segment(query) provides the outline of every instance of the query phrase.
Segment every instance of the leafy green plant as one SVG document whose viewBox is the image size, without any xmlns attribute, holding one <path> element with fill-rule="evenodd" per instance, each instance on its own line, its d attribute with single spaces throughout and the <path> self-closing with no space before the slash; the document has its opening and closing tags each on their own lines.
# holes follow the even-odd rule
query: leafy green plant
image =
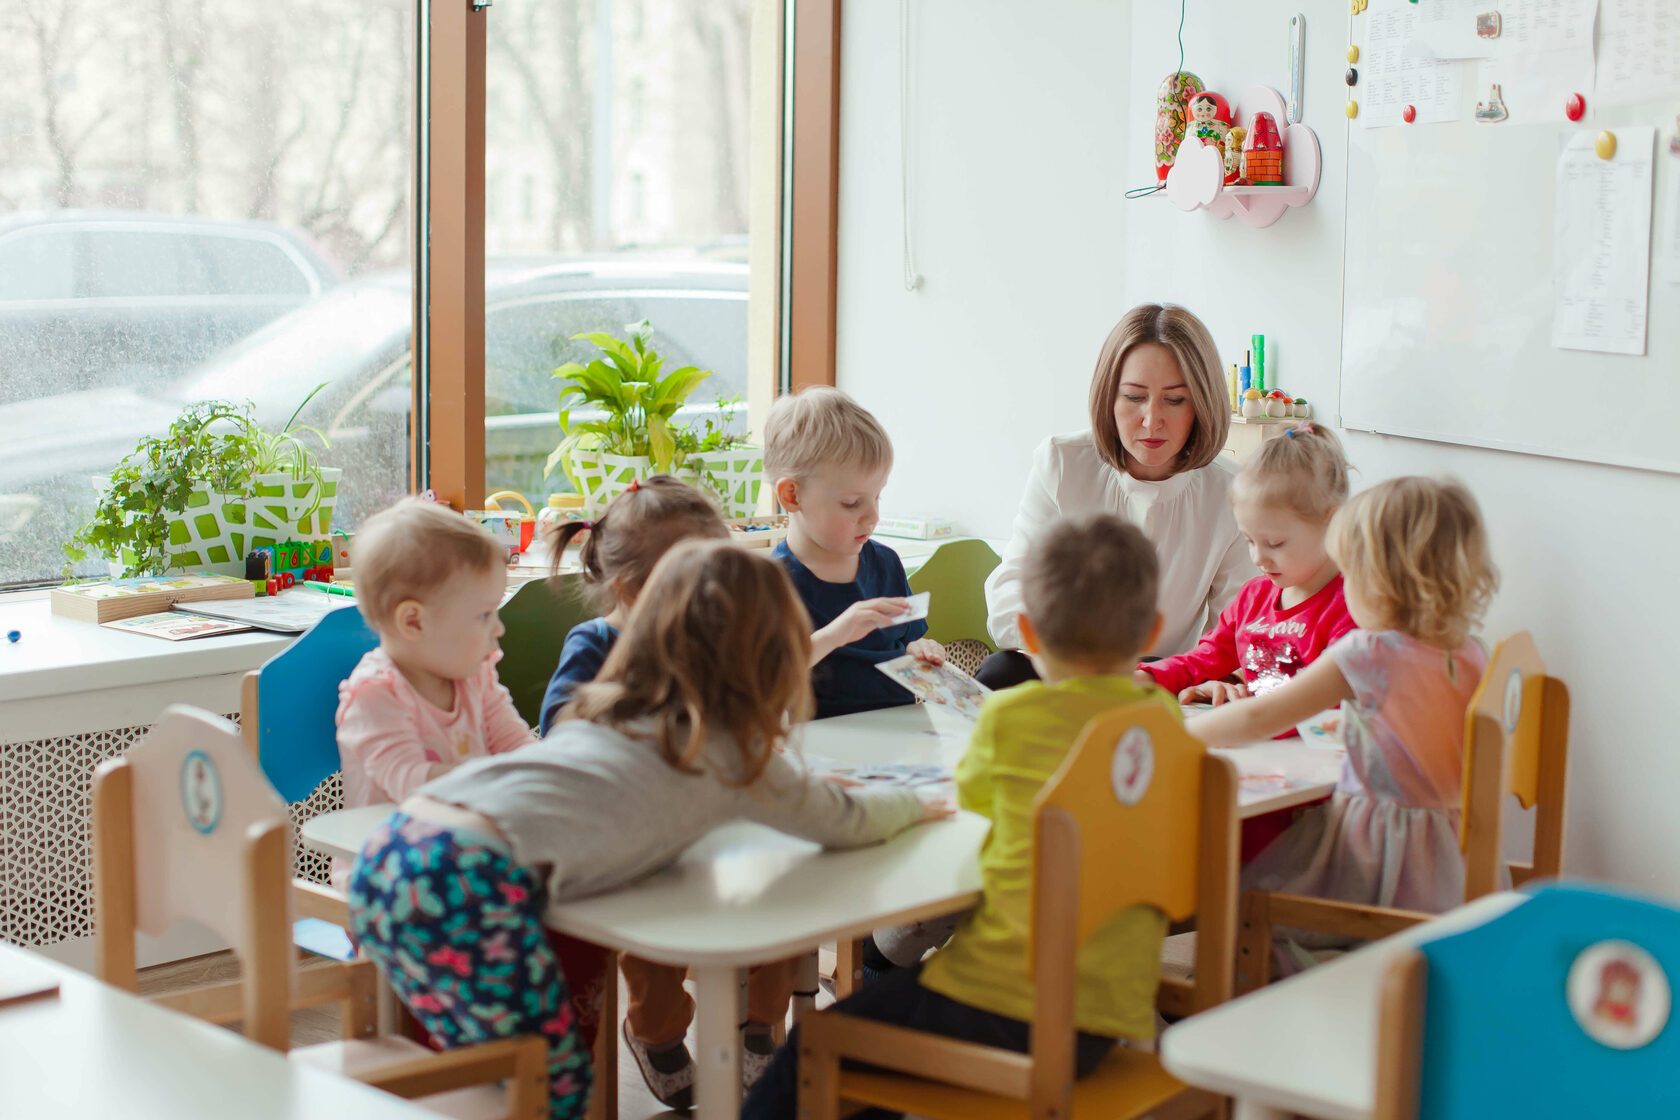
<svg viewBox="0 0 1680 1120">
<path fill-rule="evenodd" d="M 704 417 L 698 424 L 678 425 L 676 432 L 677 454 L 675 458 L 678 466 L 682 465 L 689 456 L 730 449 L 745 444 L 749 438 L 746 433 L 735 430 L 735 418 L 741 403 L 738 397 L 728 398 L 718 397 L 717 402 L 718 412 Z"/>
<path fill-rule="evenodd" d="M 569 459 L 573 448 L 591 448 L 607 454 L 648 457 L 655 472 L 669 472 L 676 463 L 682 431 L 672 420 L 692 392 L 712 373 L 690 365 L 662 374 L 665 359 L 650 346 L 652 327 L 647 320 L 627 325 L 628 340 L 621 340 L 606 332 L 584 332 L 571 337 L 594 344 L 603 354 L 586 365 L 572 361 L 555 369 L 552 376 L 569 383 L 560 391 L 559 423 L 563 437 L 545 463 L 545 478 L 559 465 L 576 485 Z M 604 415 L 573 422 L 572 411 L 581 405 Z"/>
<path fill-rule="evenodd" d="M 278 472 L 315 480 L 318 504 L 322 477 L 313 451 L 302 441 L 303 432 L 317 437 L 323 449 L 331 446 L 322 432 L 294 424 L 299 411 L 325 386 L 324 382 L 308 395 L 281 431 L 272 433 L 261 427 L 251 415 L 253 405 L 214 400 L 188 404 L 163 436 L 147 436 L 113 469 L 90 522 L 78 530 L 62 547 L 68 560 L 63 574 L 69 579 L 75 566 L 94 554 L 127 561 L 123 576 L 136 576 L 166 570 L 169 516 L 184 513 L 194 490 L 200 484 L 221 495 L 247 496 L 257 475 Z"/>
</svg>

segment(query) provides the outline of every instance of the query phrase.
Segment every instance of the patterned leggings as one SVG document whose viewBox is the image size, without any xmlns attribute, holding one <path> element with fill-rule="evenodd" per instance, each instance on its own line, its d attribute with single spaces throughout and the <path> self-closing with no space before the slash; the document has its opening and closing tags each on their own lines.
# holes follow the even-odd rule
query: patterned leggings
<svg viewBox="0 0 1680 1120">
<path fill-rule="evenodd" d="M 351 876 L 349 902 L 354 934 L 362 950 L 376 961 L 403 1002 L 433 1037 L 449 1047 L 536 1033 L 549 1041 L 550 1120 L 571 1120 L 585 1114 L 592 1077 L 591 1055 L 579 1032 L 567 980 L 542 926 L 543 886 L 529 870 L 512 862 L 505 845 L 495 838 L 420 821 L 398 811 L 368 839 Z"/>
</svg>

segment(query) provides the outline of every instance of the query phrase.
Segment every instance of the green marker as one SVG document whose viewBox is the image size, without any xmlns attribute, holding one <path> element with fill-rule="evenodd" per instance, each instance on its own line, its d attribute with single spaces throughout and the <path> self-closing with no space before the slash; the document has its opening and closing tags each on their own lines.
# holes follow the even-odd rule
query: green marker
<svg viewBox="0 0 1680 1120">
<path fill-rule="evenodd" d="M 1251 337 L 1253 379 L 1254 387 L 1260 391 L 1263 396 L 1266 392 L 1264 334 L 1256 334 Z"/>
</svg>

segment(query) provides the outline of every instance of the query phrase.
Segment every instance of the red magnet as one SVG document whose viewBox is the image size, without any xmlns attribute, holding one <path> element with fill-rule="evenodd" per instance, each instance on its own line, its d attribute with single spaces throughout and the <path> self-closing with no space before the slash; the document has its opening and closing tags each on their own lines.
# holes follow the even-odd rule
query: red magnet
<svg viewBox="0 0 1680 1120">
<path fill-rule="evenodd" d="M 1566 102 L 1565 109 L 1567 118 L 1573 122 L 1580 121 L 1584 115 L 1585 109 L 1585 100 L 1578 92 L 1570 95 Z"/>
<path fill-rule="evenodd" d="M 1402 112 L 1403 120 L 1407 123 L 1412 123 L 1416 117 L 1416 108 L 1412 105 L 1406 105 Z"/>
</svg>

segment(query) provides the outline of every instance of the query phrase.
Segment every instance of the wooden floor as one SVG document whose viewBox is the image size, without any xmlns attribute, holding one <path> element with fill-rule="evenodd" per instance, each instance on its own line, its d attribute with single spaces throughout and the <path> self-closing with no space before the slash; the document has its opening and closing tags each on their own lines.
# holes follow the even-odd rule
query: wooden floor
<svg viewBox="0 0 1680 1120">
<path fill-rule="evenodd" d="M 145 995 L 153 995 L 237 979 L 239 966 L 231 951 L 217 953 L 142 970 L 139 975 L 139 991 Z M 690 1114 L 667 1110 L 652 1096 L 642 1080 L 634 1058 L 625 1045 L 620 1034 L 619 1073 L 619 1120 L 652 1120 L 656 1118 L 686 1117 Z M 335 1040 L 340 1037 L 339 1011 L 331 1005 L 295 1012 L 292 1017 L 292 1044 L 302 1046 Z M 625 1006 L 627 995 L 621 980 L 619 1006 Z M 689 1043 L 691 1053 L 695 1051 L 695 1038 L 691 1027 Z M 824 956 L 828 966 L 832 968 L 832 956 Z"/>
</svg>

